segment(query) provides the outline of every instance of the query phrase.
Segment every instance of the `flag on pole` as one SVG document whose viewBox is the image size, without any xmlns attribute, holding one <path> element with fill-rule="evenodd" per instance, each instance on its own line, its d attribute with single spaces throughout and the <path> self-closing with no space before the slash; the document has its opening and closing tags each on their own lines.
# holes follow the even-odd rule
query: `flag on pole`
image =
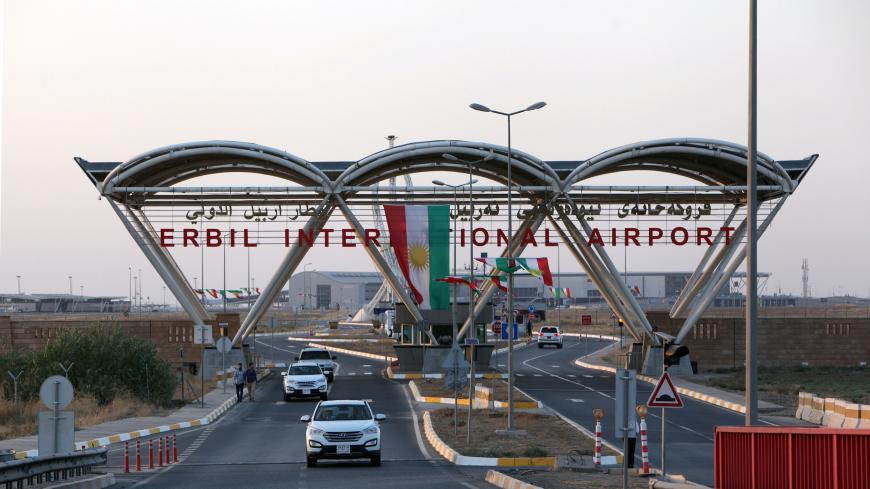
<svg viewBox="0 0 870 489">
<path fill-rule="evenodd" d="M 411 205 L 407 206 L 391 205 L 384 205 L 384 210 L 390 236 L 390 244 L 394 251 L 399 266 L 415 300 L 421 309 L 445 309 L 449 307 L 449 288 L 446 283 L 436 280 L 449 274 L 449 206 L 440 205 L 432 206 Z"/>
<path fill-rule="evenodd" d="M 446 277 L 435 279 L 439 282 L 444 282 L 454 284 L 464 284 L 468 286 L 477 296 L 480 292 L 477 285 L 471 281 L 469 277 L 461 276 L 448 276 Z"/>
<path fill-rule="evenodd" d="M 490 280 L 503 292 L 507 292 L 507 277 L 503 276 L 490 276 Z"/>
<path fill-rule="evenodd" d="M 525 270 L 533 276 L 541 279 L 546 286 L 552 286 L 553 282 L 551 273 L 549 269 L 547 258 L 515 258 L 509 263 L 507 258 L 493 258 L 488 257 L 484 258 L 477 258 L 477 260 L 485 264 L 505 273 L 514 273 L 521 269 Z"/>
<path fill-rule="evenodd" d="M 552 293 L 553 293 L 553 297 L 557 299 L 562 298 L 571 298 L 571 288 L 565 288 L 551 287 Z"/>
</svg>

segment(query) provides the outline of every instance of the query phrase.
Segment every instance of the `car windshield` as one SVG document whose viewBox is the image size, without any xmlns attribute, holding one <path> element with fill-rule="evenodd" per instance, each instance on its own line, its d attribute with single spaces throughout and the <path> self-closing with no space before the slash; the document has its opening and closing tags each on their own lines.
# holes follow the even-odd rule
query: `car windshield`
<svg viewBox="0 0 870 489">
<path fill-rule="evenodd" d="M 305 351 L 300 354 L 300 359 L 330 359 L 329 352 L 324 350 L 319 350 L 317 351 Z"/>
<path fill-rule="evenodd" d="M 321 369 L 315 365 L 304 365 L 300 366 L 294 366 L 289 368 L 288 375 L 317 375 L 322 373 Z"/>
<path fill-rule="evenodd" d="M 558 331 L 556 327 L 542 327 L 540 331 L 542 332 L 540 333 L 555 333 Z"/>
<path fill-rule="evenodd" d="M 349 405 L 351 404 L 337 404 L 335 405 L 328 405 L 320 406 L 314 416 L 314 421 L 335 421 L 358 420 L 368 420 L 373 418 L 367 406 L 359 404 Z"/>
</svg>

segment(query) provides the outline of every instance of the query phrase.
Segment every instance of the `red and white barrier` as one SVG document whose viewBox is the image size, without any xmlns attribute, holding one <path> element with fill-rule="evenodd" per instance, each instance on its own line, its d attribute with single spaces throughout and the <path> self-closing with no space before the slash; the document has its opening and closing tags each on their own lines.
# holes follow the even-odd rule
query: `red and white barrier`
<svg viewBox="0 0 870 489">
<path fill-rule="evenodd" d="M 642 466 L 641 470 L 640 475 L 650 475 L 649 456 L 648 450 L 647 431 L 647 427 L 645 417 L 641 417 L 640 422 L 641 451 L 642 459 Z"/>
<path fill-rule="evenodd" d="M 595 434 L 595 445 L 594 462 L 596 466 L 600 466 L 601 464 L 602 443 L 601 438 L 601 431 L 602 429 L 600 421 L 596 421 Z"/>
</svg>

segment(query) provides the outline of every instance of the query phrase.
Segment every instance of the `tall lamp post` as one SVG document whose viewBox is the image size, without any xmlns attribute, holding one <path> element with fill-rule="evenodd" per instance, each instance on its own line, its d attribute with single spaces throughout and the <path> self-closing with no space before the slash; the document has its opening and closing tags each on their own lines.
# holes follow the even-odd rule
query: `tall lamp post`
<svg viewBox="0 0 870 489">
<path fill-rule="evenodd" d="M 17 281 L 17 291 L 18 295 L 21 295 L 21 275 L 16 275 Z"/>
<path fill-rule="evenodd" d="M 132 312 L 133 296 L 133 286 L 132 267 L 128 267 L 128 271 L 129 277 L 128 282 L 130 303 L 128 307 L 128 312 Z"/>
<path fill-rule="evenodd" d="M 746 266 L 747 284 L 746 288 L 745 333 L 745 425 L 751 426 L 758 422 L 757 364 L 757 316 L 758 312 L 757 255 L 757 178 L 756 167 L 757 143 L 757 0 L 749 0 L 749 73 L 748 88 L 749 100 L 747 158 L 746 236 L 747 240 Z"/>
<path fill-rule="evenodd" d="M 73 276 L 68 276 L 69 282 L 69 294 L 72 295 L 73 295 L 72 277 Z"/>
<path fill-rule="evenodd" d="M 508 161 L 507 170 L 508 194 L 508 237 L 507 260 L 509 269 L 513 264 L 513 258 L 512 193 L 512 157 L 511 134 L 511 118 L 521 113 L 540 109 L 547 105 L 542 101 L 531 105 L 524 109 L 512 112 L 506 112 L 498 111 L 477 103 L 470 104 L 470 108 L 478 111 L 492 113 L 505 116 L 507 120 Z M 513 274 L 509 272 L 508 277 L 507 306 L 511 319 L 508 325 L 508 400 L 508 417 L 507 432 L 514 431 L 514 419 L 513 391 L 514 383 L 513 360 L 513 323 L 515 319 L 513 315 Z"/>
<path fill-rule="evenodd" d="M 303 265 L 303 305 L 304 309 L 308 308 L 307 304 L 308 300 L 308 284 L 307 267 L 313 263 L 309 262 Z M 288 281 L 288 305 L 290 298 L 290 286 Z"/>
</svg>

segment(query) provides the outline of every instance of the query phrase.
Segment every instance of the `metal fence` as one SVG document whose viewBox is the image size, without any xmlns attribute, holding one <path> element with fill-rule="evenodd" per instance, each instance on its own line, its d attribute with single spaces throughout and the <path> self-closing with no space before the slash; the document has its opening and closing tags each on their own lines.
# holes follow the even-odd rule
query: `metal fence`
<svg viewBox="0 0 870 489">
<path fill-rule="evenodd" d="M 28 458 L 0 463 L 0 484 L 5 484 L 5 489 L 22 488 L 26 485 L 34 485 L 54 481 L 60 481 L 90 473 L 94 466 L 105 465 L 107 461 L 107 448 L 101 448 L 87 449 L 58 455 Z"/>
</svg>

